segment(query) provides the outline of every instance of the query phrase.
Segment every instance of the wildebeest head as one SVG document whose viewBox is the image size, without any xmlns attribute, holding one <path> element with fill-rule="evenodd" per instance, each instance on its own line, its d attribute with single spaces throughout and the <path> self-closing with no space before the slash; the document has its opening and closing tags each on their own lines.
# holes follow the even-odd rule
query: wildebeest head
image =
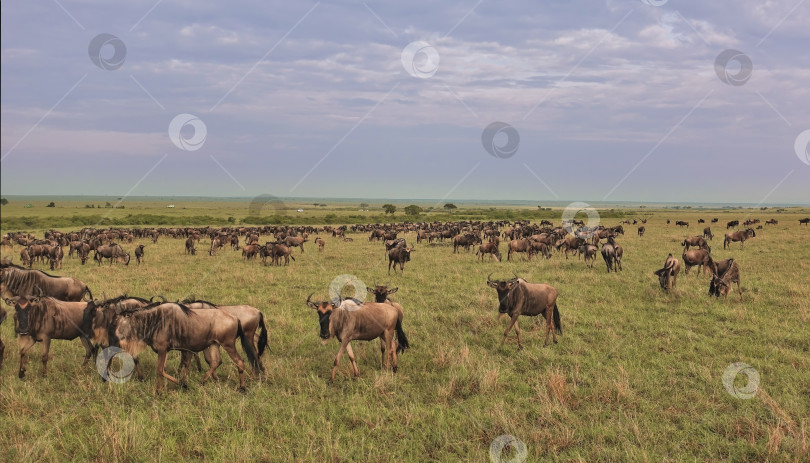
<svg viewBox="0 0 810 463">
<path fill-rule="evenodd" d="M 394 293 L 398 290 L 398 286 L 388 290 L 388 285 L 376 285 L 376 282 L 374 287 L 367 287 L 367 291 L 375 296 L 375 302 L 379 303 L 383 303 L 387 300 L 387 296 Z"/>
<path fill-rule="evenodd" d="M 316 311 L 319 318 L 320 331 L 319 335 L 324 342 L 331 337 L 330 324 L 330 318 L 335 305 L 329 301 L 323 301 L 317 302 L 311 301 L 312 294 L 310 294 L 307 299 L 306 303 L 308 306 Z"/>
<path fill-rule="evenodd" d="M 487 280 L 487 285 L 495 289 L 498 295 L 499 303 L 498 311 L 500 314 L 504 314 L 508 313 L 508 301 L 507 301 L 509 293 L 519 284 L 519 279 L 516 275 L 513 279 L 507 280 L 491 280 L 491 273 Z"/>
<path fill-rule="evenodd" d="M 723 280 L 723 279 L 713 274 L 710 284 L 709 291 L 709 295 L 712 296 L 718 297 L 722 294 L 724 297 L 727 296 L 731 288 L 731 285 Z"/>
</svg>

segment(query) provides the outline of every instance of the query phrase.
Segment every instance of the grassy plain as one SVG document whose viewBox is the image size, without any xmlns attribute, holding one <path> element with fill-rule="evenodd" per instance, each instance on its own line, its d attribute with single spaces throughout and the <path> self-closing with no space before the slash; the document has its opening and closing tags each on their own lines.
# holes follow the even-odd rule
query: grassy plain
<svg viewBox="0 0 810 463">
<path fill-rule="evenodd" d="M 489 461 L 490 444 L 500 435 L 513 435 L 525 443 L 531 461 L 807 461 L 810 420 L 810 230 L 797 222 L 809 211 L 794 208 L 776 215 L 773 211 L 644 211 L 650 217 L 644 237 L 626 224 L 624 272 L 607 274 L 600 256 L 592 270 L 580 260 L 556 254 L 549 260 L 477 263 L 474 252 L 453 254 L 450 242 L 418 245 L 403 274 L 388 275 L 381 242 L 368 243 L 367 234 L 350 234 L 353 243 L 329 238 L 322 254 L 309 242 L 288 268 L 241 261 L 241 253 L 227 250 L 211 258 L 204 238 L 197 256 L 184 255 L 183 240 L 161 237 L 156 245 L 147 241 L 145 265 L 84 266 L 66 256 L 61 273 L 86 281 L 96 296 L 163 294 L 172 301 L 190 295 L 220 303 L 248 303 L 264 311 L 270 332 L 270 351 L 262 358 L 268 372 L 250 379 L 246 395 L 236 393 L 236 370 L 227 358 L 219 370 L 221 381 L 199 385 L 201 375 L 192 371 L 189 392 L 172 386 L 160 396 L 154 396 L 154 354 L 142 354 L 145 382 L 103 383 L 93 366 L 81 367 L 82 348 L 79 342 L 53 341 L 48 379 L 41 378 L 40 345 L 34 348 L 25 381 L 16 378 L 18 358 L 11 322 L 0 326 L 0 335 L 7 344 L 5 364 L 0 372 L 0 461 L 184 461 Z M 338 342 L 320 343 L 316 315 L 303 304 L 309 292 L 324 300 L 331 280 L 348 273 L 368 284 L 388 281 L 399 289 L 394 298 L 406 308 L 404 326 L 413 348 L 401 356 L 397 375 L 380 369 L 378 342 L 355 344 L 361 376 L 352 380 L 346 357 L 333 384 L 327 382 Z M 708 275 L 681 275 L 671 295 L 661 291 L 653 274 L 670 252 L 680 257 L 682 238 L 699 232 L 697 218 L 720 217 L 720 221 L 778 217 L 780 224 L 762 229 L 745 246 L 722 250 L 722 226 L 715 223 L 714 258 L 734 257 L 740 264 L 744 301 L 734 292 L 726 300 L 708 297 Z M 558 288 L 563 334 L 558 344 L 543 348 L 543 327 L 536 319 L 520 319 L 525 350 L 517 353 L 515 338 L 499 346 L 507 320 L 497 318 L 495 292 L 484 284 L 490 271 L 503 279 L 515 273 L 533 282 L 546 282 Z M 754 397 L 746 401 L 727 392 L 721 378 L 728 365 L 744 361 L 758 372 L 761 381 Z M 3 221 L 20 213 L 65 215 L 67 211 L 40 207 L 17 211 L 3 208 Z M 248 206 L 241 204 L 191 215 L 233 216 Z M 690 230 L 674 226 L 675 219 L 691 221 Z M 2 251 L 18 260 L 19 245 Z M 176 371 L 179 355 L 170 356 L 169 371 Z M 746 386 L 745 375 L 737 376 L 735 386 Z M 605 225 L 616 225 L 619 219 L 602 219 Z M 350 211 L 325 211 L 340 216 Z"/>
</svg>

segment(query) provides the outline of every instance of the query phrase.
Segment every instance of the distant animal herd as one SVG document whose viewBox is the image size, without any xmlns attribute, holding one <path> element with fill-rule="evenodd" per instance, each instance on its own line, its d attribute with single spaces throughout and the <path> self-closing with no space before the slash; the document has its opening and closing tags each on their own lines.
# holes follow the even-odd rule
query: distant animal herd
<svg viewBox="0 0 810 463">
<path fill-rule="evenodd" d="M 222 305 L 200 300 L 167 301 L 159 294 L 148 299 L 123 295 L 112 298 L 96 299 L 88 286 L 76 278 L 51 275 L 32 267 L 34 263 L 47 264 L 51 270 L 61 269 L 65 246 L 84 266 L 91 250 L 98 266 L 104 263 L 130 265 L 130 254 L 122 247 L 144 238 L 156 243 L 160 237 L 184 240 L 184 248 L 177 251 L 194 257 L 202 237 L 210 239 L 209 255 L 213 256 L 226 247 L 241 251 L 244 261 L 260 259 L 263 265 L 289 265 L 296 247 L 304 254 L 304 246 L 312 237 L 321 252 L 327 243 L 320 235 L 330 235 L 342 242 L 353 242 L 345 233 L 368 234 L 368 241 L 383 241 L 389 270 L 404 272 L 414 250 L 400 234 L 415 233 L 417 246 L 450 239 L 454 254 L 477 245 L 476 260 L 494 259 L 501 262 L 500 241 L 505 240 L 508 261 L 522 253 L 527 261 L 537 256 L 545 260 L 556 254 L 581 257 L 587 268 L 592 268 L 599 250 L 609 272 L 621 272 L 624 249 L 617 241 L 624 233 L 623 225 L 636 224 L 639 238 L 645 235 L 647 219 L 626 220 L 613 227 L 586 227 L 583 221 L 572 220 L 555 227 L 551 221 L 469 221 L 377 224 L 315 227 L 306 226 L 127 228 L 103 229 L 87 228 L 73 232 L 47 231 L 42 239 L 21 231 L 2 236 L 2 247 L 22 246 L 19 266 L 6 257 L 0 265 L 0 290 L 5 303 L 14 308 L 13 322 L 20 349 L 19 378 L 25 378 L 29 350 L 38 342 L 43 343 L 42 376 L 46 375 L 51 340 L 80 340 L 85 349 L 84 364 L 101 353 L 107 369 L 114 356 L 105 348 L 123 349 L 133 360 L 136 376 L 143 377 L 137 358 L 148 347 L 157 353 L 156 391 L 162 392 L 164 378 L 186 388 L 189 366 L 194 359 L 200 369 L 200 351 L 209 366 L 201 382 L 216 378 L 221 346 L 237 367 L 241 392 L 246 386 L 244 361 L 235 346 L 238 339 L 253 369 L 263 371 L 262 356 L 267 347 L 268 336 L 262 311 L 249 305 Z M 342 355 L 348 355 L 354 376 L 360 375 L 351 345 L 351 341 L 380 339 L 382 367 L 398 371 L 398 356 L 411 346 L 403 327 L 405 309 L 390 298 L 399 288 L 376 284 L 366 290 L 374 296 L 374 302 L 364 302 L 354 298 L 313 301 L 310 293 L 304 303 L 317 314 L 321 339 L 336 338 L 340 343 L 329 379 L 334 380 Z M 545 345 L 562 333 L 557 289 L 547 284 L 529 282 L 517 276 L 493 280 L 491 272 L 485 283 L 497 292 L 498 312 L 510 318 L 501 345 L 514 328 L 519 349 L 523 349 L 518 322 L 520 316 L 539 316 L 545 319 Z M 660 269 L 653 272 L 665 292 L 675 287 L 682 267 L 687 277 L 692 269 L 711 273 L 709 296 L 727 296 L 735 284 L 741 300 L 740 269 L 736 259 L 714 260 L 709 243 L 715 236 L 707 225 L 701 235 L 689 236 L 680 243 L 684 248 L 680 260 L 670 253 Z M 723 249 L 738 241 L 742 250 L 746 241 L 756 237 L 757 218 L 743 221 L 744 228 L 725 232 Z M 165 372 L 166 355 L 173 349 L 182 353 L 179 379 Z M 137 265 L 145 264 L 145 243 L 133 247 Z M 736 219 L 725 224 L 728 231 L 740 225 Z M 0 325 L 8 316 L 0 305 Z M 675 225 L 689 229 L 689 222 L 678 220 Z M 0 369 L 5 346 L 0 338 Z M 273 240 L 260 244 L 261 236 L 273 236 Z M 810 218 L 802 218 L 798 224 L 808 226 Z M 777 219 L 769 219 L 764 225 L 778 225 Z"/>
</svg>

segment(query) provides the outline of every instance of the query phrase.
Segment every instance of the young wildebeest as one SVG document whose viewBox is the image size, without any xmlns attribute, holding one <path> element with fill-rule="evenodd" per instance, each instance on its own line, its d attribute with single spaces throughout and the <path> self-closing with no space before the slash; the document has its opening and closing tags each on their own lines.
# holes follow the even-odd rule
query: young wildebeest
<svg viewBox="0 0 810 463">
<path fill-rule="evenodd" d="M 741 250 L 744 246 L 744 242 L 750 238 L 756 237 L 755 231 L 748 227 L 745 231 L 739 230 L 734 232 L 730 232 L 725 234 L 724 245 L 724 250 L 728 246 L 733 242 L 739 241 L 741 244 Z"/>
<path fill-rule="evenodd" d="M 709 240 L 713 240 L 713 235 L 710 227 L 705 227 L 703 233 L 703 237 L 705 238 L 709 238 Z"/>
<path fill-rule="evenodd" d="M 325 246 L 325 241 L 323 238 L 319 237 L 315 239 L 315 243 L 318 245 L 318 249 L 319 251 L 323 251 Z"/>
<path fill-rule="evenodd" d="M 621 261 L 623 254 L 623 248 L 615 242 L 614 238 L 612 236 L 608 238 L 608 243 L 603 244 L 601 252 L 607 268 L 608 273 L 612 270 L 616 272 L 623 270 L 622 268 Z"/>
<path fill-rule="evenodd" d="M 685 267 L 685 274 L 687 277 L 691 267 L 698 266 L 698 273 L 695 275 L 699 276 L 705 270 L 703 266 L 707 266 L 711 259 L 709 251 L 705 249 L 692 249 L 685 252 L 682 255 L 683 262 Z"/>
<path fill-rule="evenodd" d="M 487 285 L 495 289 L 498 295 L 499 302 L 498 313 L 510 315 L 511 320 L 504 334 L 501 345 L 503 345 L 513 325 L 517 336 L 518 350 L 524 349 L 520 339 L 520 332 L 518 324 L 519 315 L 532 316 L 542 315 L 546 320 L 546 335 L 544 346 L 548 344 L 549 334 L 552 334 L 553 342 L 557 344 L 556 333 L 562 334 L 558 307 L 556 301 L 558 293 L 556 289 L 550 285 L 530 283 L 516 276 L 510 280 L 491 280 L 491 273 L 487 280 Z"/>
<path fill-rule="evenodd" d="M 374 287 L 367 287 L 367 291 L 372 294 L 373 294 L 375 298 L 375 302 L 380 303 L 387 303 L 392 305 L 401 311 L 403 310 L 402 306 L 398 303 L 390 300 L 389 295 L 398 292 L 398 287 L 388 289 L 388 285 L 377 285 L 375 281 Z"/>
<path fill-rule="evenodd" d="M 639 226 L 638 229 L 638 236 L 640 236 L 640 237 L 644 235 L 646 228 L 645 230 L 645 226 Z"/>
<path fill-rule="evenodd" d="M 135 247 L 134 252 L 136 258 L 136 262 L 139 266 L 141 264 L 140 263 L 144 261 L 144 251 L 145 245 L 142 245 L 142 244 Z"/>
<path fill-rule="evenodd" d="M 678 259 L 674 258 L 672 254 L 670 253 L 665 261 L 663 268 L 654 272 L 659 278 L 659 282 L 662 288 L 667 291 L 676 285 L 678 275 L 680 271 L 680 263 Z"/>
<path fill-rule="evenodd" d="M 185 245 L 185 250 L 186 254 L 196 255 L 195 241 L 193 237 L 190 237 L 186 240 Z"/>
<path fill-rule="evenodd" d="M 404 271 L 404 263 L 410 261 L 410 255 L 413 249 L 408 247 L 395 247 L 388 251 L 389 262 L 388 271 L 389 275 L 392 267 L 393 266 L 395 274 L 397 263 L 400 267 L 400 272 Z"/>
<path fill-rule="evenodd" d="M 312 302 L 311 293 L 306 302 L 307 306 L 315 310 L 319 318 L 320 330 L 320 337 L 325 341 L 334 336 L 341 344 L 335 359 L 329 381 L 333 381 L 343 352 L 347 351 L 355 377 L 360 375 L 351 345 L 352 340 L 363 340 L 368 341 L 380 338 L 381 342 L 382 362 L 382 368 L 386 367 L 386 359 L 393 372 L 397 373 L 397 354 L 410 347 L 407 337 L 402 327 L 403 312 L 392 304 L 384 303 L 365 303 L 359 306 L 355 305 L 348 309 L 328 301 Z"/>
<path fill-rule="evenodd" d="M 585 263 L 588 268 L 592 268 L 595 261 L 596 252 L 598 251 L 598 247 L 594 245 L 585 243 L 578 248 L 579 253 L 582 255 Z"/>
<path fill-rule="evenodd" d="M 490 258 L 494 257 L 500 262 L 502 257 L 499 251 L 498 245 L 494 242 L 488 242 L 480 245 L 478 250 L 475 256 L 479 256 L 483 263 L 485 254 L 491 254 Z"/>
<path fill-rule="evenodd" d="M 736 282 L 741 301 L 743 300 L 742 293 L 740 286 L 740 281 L 739 268 L 734 259 L 729 259 L 725 262 L 726 268 L 720 273 L 714 273 L 711 280 L 709 290 L 709 294 L 718 297 L 722 294 L 726 299 L 728 294 L 732 289 L 732 284 Z"/>
<path fill-rule="evenodd" d="M 695 236 L 691 237 L 687 237 L 680 245 L 685 246 L 685 250 L 689 250 L 690 247 L 696 247 L 701 249 L 705 249 L 711 252 L 711 249 L 705 240 L 702 236 Z"/>
<path fill-rule="evenodd" d="M 14 322 L 20 348 L 20 362 L 18 376 L 24 379 L 28 358 L 27 353 L 38 341 L 43 343 L 42 363 L 43 367 L 42 376 L 47 376 L 47 362 L 49 358 L 50 343 L 52 339 L 71 340 L 79 337 L 86 351 L 83 366 L 87 364 L 92 354 L 92 347 L 90 341 L 91 327 L 87 324 L 83 324 L 83 315 L 87 306 L 94 302 L 67 302 L 48 297 L 37 296 L 33 297 L 20 296 L 10 299 L 6 299 L 6 303 L 15 307 Z"/>
<path fill-rule="evenodd" d="M 0 293 L 4 296 L 8 294 L 12 296 L 25 296 L 42 293 L 43 296 L 48 296 L 64 301 L 81 301 L 86 293 L 92 300 L 92 294 L 86 284 L 77 279 L 70 277 L 61 277 L 53 276 L 39 270 L 25 269 L 13 264 L 0 267 Z"/>
<path fill-rule="evenodd" d="M 163 386 L 163 377 L 186 388 L 187 369 L 194 352 L 200 352 L 216 344 L 223 347 L 237 366 L 240 382 L 239 391 L 243 392 L 245 388 L 244 362 L 236 350 L 235 343 L 237 336 L 241 341 L 249 361 L 257 368 L 257 359 L 251 343 L 247 338 L 238 319 L 225 311 L 205 309 L 194 310 L 178 303 L 159 303 L 154 306 L 148 306 L 143 310 L 130 313 L 120 317 L 115 332 L 123 350 L 135 357 L 148 346 L 158 354 L 157 368 L 156 392 L 161 393 Z M 165 362 L 169 350 L 180 350 L 182 355 L 180 381 L 165 372 Z M 200 382 L 205 384 L 220 364 L 214 361 Z"/>
</svg>

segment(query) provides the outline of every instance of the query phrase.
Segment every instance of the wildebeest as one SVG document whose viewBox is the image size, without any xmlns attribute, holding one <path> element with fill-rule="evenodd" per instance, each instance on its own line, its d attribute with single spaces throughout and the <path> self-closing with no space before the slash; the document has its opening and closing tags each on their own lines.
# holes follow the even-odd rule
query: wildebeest
<svg viewBox="0 0 810 463">
<path fill-rule="evenodd" d="M 27 248 L 23 248 L 20 252 L 20 260 L 23 266 L 27 267 L 30 269 L 32 267 L 33 261 L 29 253 L 28 252 Z"/>
<path fill-rule="evenodd" d="M 765 225 L 778 225 L 778 220 L 774 219 L 768 219 L 770 220 L 766 220 Z"/>
<path fill-rule="evenodd" d="M 396 274 L 396 265 L 399 264 L 400 268 L 400 272 L 404 271 L 404 263 L 410 261 L 410 256 L 413 249 L 408 247 L 395 247 L 388 252 L 389 263 L 388 270 L 389 275 L 391 270 L 392 265 Z"/>
<path fill-rule="evenodd" d="M 645 226 L 639 226 L 638 229 L 638 236 L 640 236 L 640 237 L 644 235 L 646 229 Z"/>
<path fill-rule="evenodd" d="M 259 255 L 261 246 L 257 244 L 251 244 L 245 245 L 242 249 L 242 255 L 243 259 L 248 260 L 252 259 Z"/>
<path fill-rule="evenodd" d="M 672 254 L 670 253 L 665 261 L 663 268 L 654 272 L 659 278 L 659 282 L 662 288 L 667 291 L 673 287 L 675 287 L 677 282 L 677 277 L 680 271 L 680 263 L 678 259 L 674 258 Z"/>
<path fill-rule="evenodd" d="M 271 257 L 271 263 L 281 265 L 281 260 L 283 257 L 285 261 L 284 265 L 288 265 L 291 258 L 295 262 L 295 258 L 291 254 L 291 249 L 285 245 L 277 242 L 272 243 L 268 242 L 261 251 L 262 261 L 266 264 L 267 257 Z"/>
<path fill-rule="evenodd" d="M 378 285 L 375 283 L 374 287 L 367 287 L 367 291 L 372 294 L 373 294 L 375 298 L 375 302 L 380 303 L 388 303 L 393 305 L 402 311 L 402 306 L 399 304 L 390 300 L 388 296 L 397 292 L 399 287 L 395 287 L 390 289 L 389 290 L 388 285 Z"/>
<path fill-rule="evenodd" d="M 685 250 L 682 257 L 685 275 L 688 276 L 691 267 L 698 266 L 698 277 L 705 269 L 704 267 L 711 261 L 709 251 L 705 249 L 692 249 L 687 251 Z"/>
<path fill-rule="evenodd" d="M 806 226 L 810 223 L 810 217 L 806 218 L 800 219 L 799 220 L 800 225 L 803 224 Z"/>
<path fill-rule="evenodd" d="M 41 291 L 43 296 L 48 296 L 63 301 L 81 301 L 86 293 L 92 300 L 92 294 L 88 286 L 76 278 L 53 276 L 39 270 L 25 269 L 13 264 L 0 267 L 0 295 L 23 296 L 36 295 Z"/>
<path fill-rule="evenodd" d="M 549 334 L 552 334 L 553 342 L 557 344 L 556 333 L 562 334 L 560 318 L 557 302 L 558 291 L 553 287 L 546 284 L 530 283 L 518 277 L 508 280 L 491 280 L 491 273 L 487 280 L 487 285 L 495 289 L 497 293 L 499 302 L 498 310 L 499 314 L 507 314 L 511 319 L 502 339 L 501 346 L 505 341 L 513 325 L 517 336 L 518 350 L 522 350 L 518 321 L 519 315 L 530 316 L 542 315 L 546 321 L 546 335 L 544 346 L 548 344 Z"/>
<path fill-rule="evenodd" d="M 223 247 L 224 247 L 225 243 L 219 238 L 213 238 L 209 250 L 209 255 L 212 256 L 216 255 L 217 250 L 218 250 Z"/>
<path fill-rule="evenodd" d="M 14 324 L 20 348 L 20 361 L 18 374 L 19 378 L 24 378 L 28 359 L 28 352 L 38 341 L 43 343 L 42 365 L 43 364 L 42 376 L 47 376 L 47 362 L 49 358 L 50 343 L 52 339 L 71 340 L 79 337 L 85 349 L 84 366 L 92 356 L 92 348 L 90 340 L 91 328 L 89 324 L 83 322 L 83 315 L 87 306 L 94 302 L 68 302 L 55 299 L 51 297 L 33 296 L 18 296 L 11 299 L 6 299 L 6 303 L 15 307 Z"/>
<path fill-rule="evenodd" d="M 727 229 L 734 227 L 739 225 L 739 220 L 735 220 L 727 222 Z"/>
<path fill-rule="evenodd" d="M 617 272 L 622 270 L 621 260 L 623 255 L 623 248 L 615 242 L 614 237 L 609 237 L 607 243 L 603 244 L 601 252 L 607 268 L 608 273 L 612 270 Z"/>
<path fill-rule="evenodd" d="M 703 231 L 703 235 L 701 235 L 705 238 L 708 238 L 709 240 L 713 240 L 713 235 L 710 227 L 705 227 Z"/>
<path fill-rule="evenodd" d="M 685 221 L 676 221 L 676 225 L 681 226 L 687 226 L 685 227 L 689 228 L 689 222 Z"/>
<path fill-rule="evenodd" d="M 59 245 L 55 245 L 50 248 L 48 255 L 50 267 L 50 270 L 61 269 L 62 265 L 63 257 L 64 256 L 62 247 Z"/>
<path fill-rule="evenodd" d="M 195 241 L 193 237 L 189 237 L 185 242 L 185 250 L 186 254 L 196 255 Z"/>
<path fill-rule="evenodd" d="M 459 247 L 463 247 L 468 252 L 473 244 L 480 244 L 482 241 L 478 235 L 470 233 L 457 235 L 453 238 L 454 253 L 457 253 Z"/>
<path fill-rule="evenodd" d="M 732 284 L 736 282 L 741 301 L 743 300 L 740 282 L 739 268 L 734 259 L 729 259 L 723 272 L 713 274 L 709 289 L 709 294 L 718 297 L 722 294 L 725 299 L 732 288 Z"/>
<path fill-rule="evenodd" d="M 323 251 L 325 246 L 325 241 L 323 238 L 319 237 L 315 239 L 315 243 L 318 245 L 318 249 L 319 251 Z"/>
<path fill-rule="evenodd" d="M 488 242 L 480 245 L 478 250 L 475 256 L 480 256 L 482 263 L 486 254 L 493 256 L 500 262 L 502 257 L 499 251 L 498 245 L 493 242 Z"/>
<path fill-rule="evenodd" d="M 97 260 L 99 267 L 105 258 L 110 259 L 110 265 L 112 265 L 114 260 L 123 263 L 128 266 L 130 259 L 130 255 L 123 250 L 119 244 L 112 244 L 110 245 L 103 245 L 96 248 L 94 256 L 94 260 Z"/>
<path fill-rule="evenodd" d="M 306 302 L 307 306 L 315 310 L 319 318 L 320 332 L 321 339 L 326 340 L 334 336 L 341 344 L 335 359 L 329 381 L 333 381 L 343 352 L 347 351 L 355 377 L 360 375 L 351 345 L 352 340 L 364 340 L 368 341 L 380 338 L 381 344 L 382 368 L 386 367 L 386 359 L 393 372 L 397 372 L 398 367 L 397 354 L 410 347 L 407 337 L 402 327 L 403 312 L 392 304 L 384 303 L 365 303 L 359 306 L 352 306 L 351 310 L 335 304 L 329 301 L 313 302 L 310 294 Z"/>
<path fill-rule="evenodd" d="M 525 238 L 521 239 L 514 239 L 509 242 L 508 247 L 508 251 L 507 260 L 511 262 L 511 257 L 513 253 L 526 253 L 529 260 L 531 252 L 531 244 L 529 240 Z"/>
<path fill-rule="evenodd" d="M 240 382 L 238 391 L 245 391 L 244 362 L 236 350 L 235 341 L 239 338 L 251 364 L 258 369 L 258 358 L 238 319 L 225 311 L 204 309 L 195 310 L 178 303 L 159 303 L 154 306 L 127 314 L 119 318 L 115 333 L 120 341 L 121 348 L 134 357 L 150 346 L 158 355 L 157 367 L 156 392 L 161 393 L 163 386 L 163 378 L 185 387 L 188 367 L 194 352 L 200 352 L 215 344 L 222 346 L 237 366 Z M 180 381 L 165 372 L 165 362 L 169 350 L 180 350 L 182 355 Z M 214 361 L 200 382 L 205 384 L 220 364 Z"/>
<path fill-rule="evenodd" d="M 303 244 L 309 240 L 302 237 L 289 236 L 284 240 L 284 244 L 289 248 L 298 247 L 300 248 L 302 253 L 304 252 Z"/>
<path fill-rule="evenodd" d="M 136 258 L 136 262 L 139 266 L 144 260 L 144 251 L 145 245 L 142 245 L 142 244 L 135 247 L 134 252 Z"/>
<path fill-rule="evenodd" d="M 733 232 L 729 232 L 725 234 L 724 245 L 724 250 L 728 246 L 733 242 L 739 241 L 741 244 L 741 250 L 744 246 L 744 242 L 750 238 L 756 237 L 755 231 L 750 228 L 745 229 L 747 230 L 740 230 Z"/>
<path fill-rule="evenodd" d="M 578 251 L 583 257 L 585 263 L 588 268 L 592 268 L 596 258 L 596 252 L 598 251 L 598 247 L 592 244 L 586 244 L 581 245 L 578 250 Z"/>
<path fill-rule="evenodd" d="M 681 245 L 685 246 L 685 250 L 689 250 L 690 247 L 695 247 L 712 251 L 708 244 L 702 236 L 695 235 L 697 236 L 689 237 L 685 238 Z"/>
</svg>

